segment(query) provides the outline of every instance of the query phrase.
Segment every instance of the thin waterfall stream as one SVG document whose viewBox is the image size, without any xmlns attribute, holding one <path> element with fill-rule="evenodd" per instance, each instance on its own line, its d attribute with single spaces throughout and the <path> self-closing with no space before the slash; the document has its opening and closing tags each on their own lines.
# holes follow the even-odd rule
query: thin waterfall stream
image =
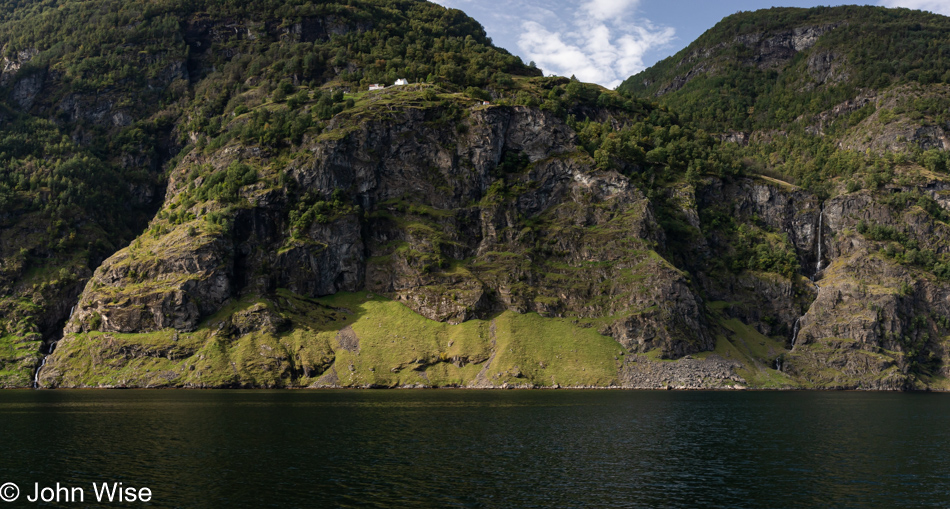
<svg viewBox="0 0 950 509">
<path fill-rule="evenodd" d="M 816 259 L 817 257 L 815 272 L 812 278 L 812 284 L 817 291 L 820 291 L 820 287 L 815 283 L 823 267 L 822 252 L 822 240 L 823 218 L 823 204 L 820 209 L 816 238 Z M 793 326 L 793 332 L 791 340 L 791 349 L 795 346 L 800 329 L 800 323 L 804 315 L 796 319 Z"/>
<path fill-rule="evenodd" d="M 822 239 L 823 217 L 823 206 L 819 214 L 819 219 L 817 233 L 817 259 L 815 273 L 815 277 L 812 279 L 817 279 L 818 275 L 822 269 Z"/>
<path fill-rule="evenodd" d="M 41 371 L 47 362 L 48 358 L 53 352 L 56 345 L 56 341 L 52 341 L 49 346 L 48 351 L 37 368 L 34 373 L 32 389 L 39 389 L 39 375 Z M 72 306 L 67 320 L 72 318 L 73 314 L 75 310 L 75 306 Z"/>
<path fill-rule="evenodd" d="M 799 334 L 800 322 L 802 317 L 800 317 L 795 320 L 793 328 L 793 334 L 791 342 L 791 347 L 794 348 L 795 343 L 797 340 L 798 332 Z"/>
<path fill-rule="evenodd" d="M 39 375 L 41 371 L 47 362 L 48 358 L 52 354 L 56 344 L 57 343 L 53 342 L 49 345 L 49 349 L 47 353 L 43 358 L 40 365 L 36 370 L 34 374 L 33 385 L 33 389 L 39 389 Z"/>
</svg>

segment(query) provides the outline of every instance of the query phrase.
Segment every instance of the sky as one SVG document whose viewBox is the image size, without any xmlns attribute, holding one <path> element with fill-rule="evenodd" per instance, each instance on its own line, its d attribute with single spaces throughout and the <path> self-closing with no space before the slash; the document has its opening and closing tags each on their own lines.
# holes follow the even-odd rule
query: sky
<svg viewBox="0 0 950 509">
<path fill-rule="evenodd" d="M 776 3 L 765 0 L 431 0 L 441 5 L 460 9 L 480 22 L 495 44 L 521 57 L 526 63 L 532 61 L 548 75 L 575 76 L 582 81 L 597 83 L 613 89 L 626 78 L 679 51 L 724 17 L 734 13 L 777 6 L 790 7 L 806 7 L 862 3 L 874 5 L 919 9 L 950 16 L 950 0 L 855 0 L 843 2 L 800 0 L 786 0 Z"/>
</svg>

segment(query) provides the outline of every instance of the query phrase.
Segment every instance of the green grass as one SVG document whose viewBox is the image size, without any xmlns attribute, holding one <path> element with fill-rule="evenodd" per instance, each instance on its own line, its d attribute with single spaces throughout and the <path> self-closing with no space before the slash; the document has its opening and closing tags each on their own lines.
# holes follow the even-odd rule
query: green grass
<svg viewBox="0 0 950 509">
<path fill-rule="evenodd" d="M 505 311 L 493 317 L 454 325 L 427 319 L 397 301 L 364 292 L 339 294 L 314 300 L 280 289 L 275 296 L 252 296 L 233 302 L 201 324 L 196 332 L 184 333 L 167 330 L 141 334 L 91 333 L 67 335 L 44 370 L 44 381 L 58 386 L 199 387 L 303 387 L 325 385 L 327 373 L 335 374 L 335 385 L 350 387 L 452 386 L 467 387 L 617 386 L 625 349 L 613 339 L 596 333 L 597 329 L 566 319 Z M 726 303 L 710 303 L 711 317 L 718 331 L 715 350 L 692 355 L 701 360 L 713 355 L 740 363 L 737 371 L 751 389 L 861 387 L 901 379 L 894 361 L 898 354 L 863 351 L 855 342 L 834 338 L 800 346 L 790 353 L 781 340 L 768 337 L 738 320 L 720 314 Z M 294 326 L 280 332 L 264 329 L 238 335 L 230 324 L 251 323 L 248 317 L 268 315 L 290 320 Z M 26 368 L 0 364 L 0 384 L 27 384 L 37 357 L 28 356 Z M 779 356 L 796 367 L 800 376 L 794 379 L 772 367 Z M 14 345 L 7 336 L 0 339 L 0 350 L 8 356 L 28 346 Z M 857 358 L 867 360 L 864 371 L 832 367 Z M 657 350 L 644 354 L 655 361 L 670 362 Z M 344 337 L 353 333 L 358 341 Z"/>
<path fill-rule="evenodd" d="M 609 385 L 616 382 L 617 364 L 613 357 L 623 350 L 619 344 L 589 328 L 578 327 L 563 319 L 543 318 L 535 313 L 521 314 L 507 311 L 490 320 L 471 320 L 458 325 L 451 325 L 426 319 L 398 303 L 381 297 L 364 298 L 364 294 L 343 294 L 320 300 L 324 304 L 354 310 L 357 318 L 351 325 L 360 340 L 360 353 L 337 350 L 337 373 L 343 383 L 350 385 L 377 385 L 394 386 L 416 384 L 439 386 L 472 384 L 491 356 L 493 339 L 495 355 L 482 377 L 488 384 L 499 386 L 505 383 L 513 385 Z"/>
<path fill-rule="evenodd" d="M 581 328 L 564 319 L 544 318 L 534 312 L 521 315 L 506 311 L 496 319 L 496 357 L 491 368 L 501 381 L 507 376 L 509 383 L 518 383 L 510 374 L 520 372 L 523 377 L 538 385 L 582 386 L 586 385 L 607 386 L 617 383 L 617 375 L 620 359 L 624 350 L 622 346 L 611 338 L 600 335 L 593 328 Z"/>
<path fill-rule="evenodd" d="M 250 297 L 234 302 L 203 322 L 195 333 L 177 333 L 171 329 L 139 335 L 95 332 L 69 335 L 62 341 L 44 373 L 50 381 L 61 386 L 93 386 L 304 387 L 312 385 L 332 368 L 342 386 L 499 386 L 506 384 L 525 386 L 605 386 L 616 384 L 622 346 L 611 339 L 564 319 L 544 318 L 536 314 L 519 314 L 508 311 L 488 320 L 472 320 L 456 325 L 429 320 L 396 301 L 367 293 L 342 293 L 319 299 L 306 298 L 281 289 L 274 297 Z M 237 317 L 255 312 L 277 314 L 293 322 L 291 330 L 278 333 L 260 329 L 238 337 L 227 324 L 237 322 Z M 352 330 L 358 339 L 358 350 L 342 344 L 339 338 L 343 329 Z"/>
<path fill-rule="evenodd" d="M 22 387 L 31 385 L 34 367 L 40 362 L 40 341 L 26 341 L 12 335 L 0 336 L 0 387 Z"/>
</svg>

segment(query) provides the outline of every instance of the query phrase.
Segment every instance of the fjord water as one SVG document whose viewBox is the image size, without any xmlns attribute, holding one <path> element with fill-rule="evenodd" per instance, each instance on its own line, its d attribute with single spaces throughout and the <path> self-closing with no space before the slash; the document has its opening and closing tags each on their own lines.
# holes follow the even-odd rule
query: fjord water
<svg viewBox="0 0 950 509">
<path fill-rule="evenodd" d="M 945 507 L 950 501 L 950 395 L 835 392 L 714 392 L 417 390 L 413 391 L 0 391 L 0 484 L 12 481 L 31 494 L 35 483 L 84 487 L 91 496 L 90 482 L 115 482 L 152 489 L 154 507 L 899 507 Z"/>
</svg>

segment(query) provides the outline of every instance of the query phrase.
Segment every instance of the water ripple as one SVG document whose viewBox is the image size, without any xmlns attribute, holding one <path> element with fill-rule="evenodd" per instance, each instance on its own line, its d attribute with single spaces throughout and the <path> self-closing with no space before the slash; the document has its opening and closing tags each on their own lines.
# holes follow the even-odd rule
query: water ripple
<svg viewBox="0 0 950 509">
<path fill-rule="evenodd" d="M 79 486 L 105 481 L 152 488 L 155 507 L 602 507 L 946 507 L 950 494 L 950 395 L 842 393 L 555 391 L 5 391 L 0 392 L 0 481 L 32 487 L 33 482 Z"/>
</svg>

